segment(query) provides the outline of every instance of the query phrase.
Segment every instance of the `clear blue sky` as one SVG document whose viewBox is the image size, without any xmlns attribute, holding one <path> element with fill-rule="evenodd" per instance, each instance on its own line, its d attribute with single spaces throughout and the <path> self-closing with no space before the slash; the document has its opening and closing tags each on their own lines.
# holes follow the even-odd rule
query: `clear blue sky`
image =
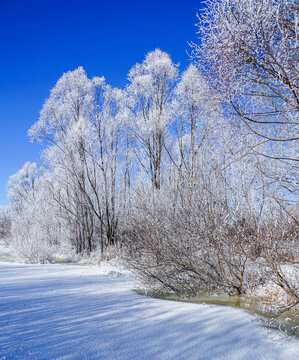
<svg viewBox="0 0 299 360">
<path fill-rule="evenodd" d="M 186 67 L 189 61 L 186 51 L 189 49 L 187 41 L 197 41 L 195 22 L 197 22 L 196 13 L 203 5 L 202 1 L 188 0 L 109 1 L 93 0 L 0 0 L 0 172 L 0 204 L 7 204 L 6 185 L 9 176 L 16 172 L 27 161 L 37 161 L 41 150 L 41 145 L 30 143 L 26 134 L 28 129 L 38 118 L 41 107 L 50 90 L 65 71 L 72 70 L 79 66 L 83 66 L 89 76 L 104 76 L 111 85 L 121 87 L 125 85 L 129 69 L 137 62 L 141 62 L 147 52 L 159 48 L 169 53 L 175 62 L 180 63 L 182 68 Z"/>
</svg>

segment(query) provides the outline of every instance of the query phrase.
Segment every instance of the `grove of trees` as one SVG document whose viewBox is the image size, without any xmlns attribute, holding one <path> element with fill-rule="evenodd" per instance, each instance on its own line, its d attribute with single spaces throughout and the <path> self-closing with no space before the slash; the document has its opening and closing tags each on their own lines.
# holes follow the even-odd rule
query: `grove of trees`
<svg viewBox="0 0 299 360">
<path fill-rule="evenodd" d="M 299 7 L 294 0 L 210 0 L 198 17 L 199 44 L 192 44 L 192 62 L 183 72 L 168 54 L 158 49 L 147 54 L 143 62 L 132 67 L 128 76 L 128 85 L 123 89 L 112 88 L 103 77 L 88 78 L 82 67 L 63 74 L 42 107 L 39 120 L 28 130 L 29 137 L 44 144 L 40 167 L 30 162 L 9 179 L 9 194 L 11 201 L 10 243 L 26 262 L 47 262 L 58 252 L 90 255 L 96 251 L 103 259 L 115 254 L 144 281 L 156 288 L 181 294 L 195 294 L 204 290 L 223 291 L 228 294 L 245 294 L 269 280 L 282 290 L 292 304 L 299 301 L 298 283 L 290 274 L 292 268 L 298 266 L 299 253 L 298 162 L 299 85 L 298 62 L 299 28 Z"/>
</svg>

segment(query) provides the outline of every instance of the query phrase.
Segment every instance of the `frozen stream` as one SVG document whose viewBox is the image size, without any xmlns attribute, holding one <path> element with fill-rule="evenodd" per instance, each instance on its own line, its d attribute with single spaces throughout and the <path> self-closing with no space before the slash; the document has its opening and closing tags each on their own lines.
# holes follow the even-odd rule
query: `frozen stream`
<svg viewBox="0 0 299 360">
<path fill-rule="evenodd" d="M 25 265 L 14 263 L 0 262 L 0 360 L 28 359 L 49 360 L 53 359 L 146 360 L 172 359 L 177 360 L 254 359 L 285 360 L 298 359 L 299 347 L 298 339 L 290 337 L 276 331 L 268 330 L 260 326 L 253 316 L 239 309 L 210 305 L 173 302 L 145 297 L 131 291 L 135 284 L 129 280 L 103 275 L 108 270 L 103 267 L 94 267 L 67 265 Z"/>
</svg>

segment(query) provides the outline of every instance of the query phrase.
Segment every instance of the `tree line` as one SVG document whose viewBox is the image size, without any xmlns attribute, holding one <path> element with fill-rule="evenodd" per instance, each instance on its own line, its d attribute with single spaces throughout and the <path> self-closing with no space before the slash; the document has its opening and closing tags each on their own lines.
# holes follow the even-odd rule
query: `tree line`
<svg viewBox="0 0 299 360">
<path fill-rule="evenodd" d="M 44 103 L 38 120 L 28 131 L 30 139 L 44 143 L 40 166 L 29 162 L 9 179 L 9 194 L 11 201 L 10 242 L 26 262 L 48 261 L 56 251 L 89 255 L 97 251 L 102 258 L 117 254 L 125 264 L 151 286 L 177 293 L 198 293 L 204 290 L 220 290 L 230 294 L 243 294 L 270 280 L 286 294 L 290 301 L 298 303 L 298 285 L 289 275 L 289 267 L 298 264 L 298 121 L 299 117 L 298 72 L 298 27 L 299 9 L 295 1 L 277 0 L 220 0 L 207 2 L 205 9 L 198 16 L 199 44 L 192 44 L 192 62 L 183 72 L 172 60 L 170 55 L 158 49 L 148 53 L 143 62 L 132 67 L 128 76 L 128 84 L 124 89 L 113 88 L 101 77 L 88 78 L 82 67 L 63 74 Z"/>
</svg>

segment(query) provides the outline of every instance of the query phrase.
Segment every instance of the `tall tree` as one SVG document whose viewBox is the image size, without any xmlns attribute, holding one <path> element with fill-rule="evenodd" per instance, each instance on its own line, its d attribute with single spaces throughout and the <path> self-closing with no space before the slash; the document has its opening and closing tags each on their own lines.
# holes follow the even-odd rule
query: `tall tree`
<svg viewBox="0 0 299 360">
<path fill-rule="evenodd" d="M 130 84 L 127 89 L 129 96 L 129 102 L 132 113 L 132 123 L 130 126 L 138 145 L 136 151 L 136 155 L 142 167 L 148 175 L 154 189 L 160 189 L 161 181 L 161 171 L 164 136 L 169 120 L 168 107 L 178 75 L 177 65 L 174 64 L 168 54 L 158 49 L 147 54 L 145 59 L 141 64 L 137 64 L 130 70 L 129 75 Z"/>
</svg>

